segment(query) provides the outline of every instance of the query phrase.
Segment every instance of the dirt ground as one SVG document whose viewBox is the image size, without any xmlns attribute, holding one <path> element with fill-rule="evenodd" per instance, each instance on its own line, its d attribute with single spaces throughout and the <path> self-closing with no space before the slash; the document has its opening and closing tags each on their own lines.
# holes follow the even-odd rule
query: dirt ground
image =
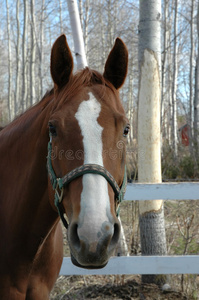
<svg viewBox="0 0 199 300">
<path fill-rule="evenodd" d="M 164 292 L 155 285 L 153 284 L 141 284 L 141 278 L 138 276 L 126 276 L 61 276 L 59 277 L 51 295 L 51 300 L 70 300 L 74 299 L 79 300 L 95 299 L 101 300 L 99 299 L 108 300 L 112 299 L 119 300 L 159 300 L 175 300 L 180 299 L 185 300 L 191 300 L 191 298 L 187 298 L 183 293 L 172 290 Z"/>
</svg>

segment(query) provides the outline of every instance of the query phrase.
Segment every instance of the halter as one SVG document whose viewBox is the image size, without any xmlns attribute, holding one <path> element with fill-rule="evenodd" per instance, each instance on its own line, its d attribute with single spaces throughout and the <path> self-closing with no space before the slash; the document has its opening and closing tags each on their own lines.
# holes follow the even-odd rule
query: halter
<svg viewBox="0 0 199 300">
<path fill-rule="evenodd" d="M 60 217 L 65 227 L 68 228 L 68 223 L 64 216 L 63 206 L 62 206 L 64 187 L 66 187 L 70 182 L 79 177 L 86 174 L 97 174 L 103 176 L 108 182 L 111 186 L 113 190 L 115 195 L 116 211 L 116 215 L 119 216 L 119 205 L 122 201 L 126 190 L 127 178 L 126 169 L 126 165 L 123 180 L 121 187 L 119 187 L 115 179 L 104 167 L 97 164 L 84 164 L 81 166 L 74 169 L 65 175 L 61 178 L 57 177 L 52 166 L 51 156 L 52 150 L 52 138 L 50 133 L 50 140 L 48 143 L 48 148 L 47 165 L 48 173 L 54 192 L 55 190 L 55 195 L 54 202 L 57 209 Z"/>
</svg>

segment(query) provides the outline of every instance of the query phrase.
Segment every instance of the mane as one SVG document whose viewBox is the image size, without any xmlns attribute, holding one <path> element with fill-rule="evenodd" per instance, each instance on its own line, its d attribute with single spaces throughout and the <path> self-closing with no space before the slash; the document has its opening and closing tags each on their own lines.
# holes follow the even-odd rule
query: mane
<svg viewBox="0 0 199 300">
<path fill-rule="evenodd" d="M 70 77 L 69 81 L 61 90 L 57 96 L 56 102 L 53 101 L 54 97 L 54 88 L 46 92 L 42 99 L 23 113 L 15 118 L 11 123 L 2 128 L 0 128 L 0 132 L 4 133 L 8 129 L 10 133 L 14 130 L 23 130 L 29 127 L 29 124 L 31 124 L 33 119 L 37 117 L 50 103 L 54 105 L 50 106 L 53 111 L 65 104 L 66 101 L 70 101 L 71 98 L 81 91 L 82 87 L 88 87 L 94 85 L 102 85 L 102 87 L 109 87 L 115 94 L 115 90 L 111 83 L 106 80 L 101 73 L 100 73 L 87 67 L 85 69 L 78 71 Z"/>
<path fill-rule="evenodd" d="M 91 69 L 87 67 L 85 69 L 78 71 L 73 75 L 70 77 L 69 81 L 63 88 L 60 92 L 58 96 L 57 103 L 57 109 L 61 106 L 67 101 L 77 94 L 82 88 L 83 87 L 89 87 L 93 85 L 100 84 L 105 87 L 109 87 L 114 93 L 116 91 L 115 90 L 111 83 L 110 83 L 104 78 L 102 74 L 97 71 Z"/>
<path fill-rule="evenodd" d="M 46 92 L 42 99 L 34 105 L 29 108 L 24 112 L 18 116 L 10 123 L 3 127 L 1 127 L 0 132 L 2 131 L 2 133 L 6 131 L 7 130 L 9 130 L 10 134 L 13 130 L 18 129 L 23 129 L 24 131 L 24 124 L 28 124 L 25 126 L 29 126 L 33 119 L 48 106 L 52 99 L 54 94 L 54 89 L 50 89 L 52 90 Z"/>
</svg>

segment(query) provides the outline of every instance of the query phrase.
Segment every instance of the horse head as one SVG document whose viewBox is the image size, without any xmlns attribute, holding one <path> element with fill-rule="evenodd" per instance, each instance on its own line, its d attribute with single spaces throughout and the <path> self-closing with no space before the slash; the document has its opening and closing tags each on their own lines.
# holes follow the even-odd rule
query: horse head
<svg viewBox="0 0 199 300">
<path fill-rule="evenodd" d="M 117 206 L 123 192 L 125 178 L 125 147 L 129 126 L 119 95 L 119 89 L 123 84 L 127 73 L 128 55 L 126 47 L 121 39 L 117 38 L 106 62 L 103 75 L 93 70 L 87 68 L 73 74 L 73 61 L 72 56 L 64 34 L 57 39 L 52 48 L 51 57 L 51 73 L 54 84 L 54 106 L 49 121 L 49 129 L 50 137 L 48 159 L 49 185 L 49 194 L 51 203 L 54 209 L 58 209 L 60 215 L 65 225 L 68 229 L 68 239 L 73 263 L 78 266 L 88 268 L 99 268 L 106 265 L 118 242 L 120 235 L 120 224 L 117 217 Z"/>
</svg>

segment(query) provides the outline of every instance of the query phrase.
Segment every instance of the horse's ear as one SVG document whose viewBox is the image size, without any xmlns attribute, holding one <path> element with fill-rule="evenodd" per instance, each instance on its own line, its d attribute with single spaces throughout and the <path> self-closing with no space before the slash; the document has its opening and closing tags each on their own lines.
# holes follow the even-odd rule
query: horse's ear
<svg viewBox="0 0 199 300">
<path fill-rule="evenodd" d="M 112 83 L 116 89 L 119 89 L 123 84 L 125 80 L 127 74 L 128 60 L 128 51 L 125 45 L 121 39 L 117 38 L 113 47 L 107 59 L 105 66 L 104 73 L 104 77 Z"/>
<path fill-rule="evenodd" d="M 51 53 L 51 65 L 50 67 L 51 71 L 51 75 L 55 85 L 55 88 L 60 88 L 68 82 L 73 69 L 73 60 L 71 52 L 69 47 L 67 43 L 65 35 L 61 35 L 55 42 L 52 48 Z"/>
</svg>

